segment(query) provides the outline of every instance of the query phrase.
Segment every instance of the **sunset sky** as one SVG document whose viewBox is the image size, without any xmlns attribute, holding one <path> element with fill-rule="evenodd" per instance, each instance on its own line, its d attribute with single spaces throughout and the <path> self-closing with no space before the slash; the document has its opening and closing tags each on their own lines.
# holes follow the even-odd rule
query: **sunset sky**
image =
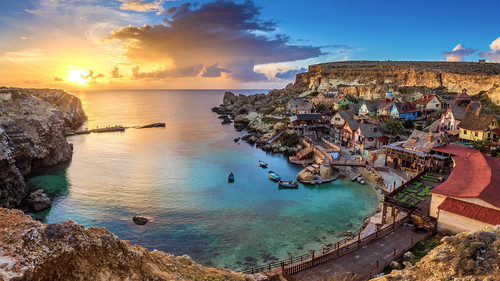
<svg viewBox="0 0 500 281">
<path fill-rule="evenodd" d="M 69 89 L 123 89 L 128 88 L 191 89 L 280 88 L 293 81 L 297 72 L 305 71 L 308 65 L 322 62 L 344 60 L 431 60 L 476 61 L 481 58 L 500 63 L 500 1 L 354 0 L 306 1 L 284 0 L 222 1 L 113 0 L 105 1 L 83 0 L 7 0 L 1 2 L 2 12 L 0 19 L 0 86 L 38 87 L 51 87 Z"/>
</svg>

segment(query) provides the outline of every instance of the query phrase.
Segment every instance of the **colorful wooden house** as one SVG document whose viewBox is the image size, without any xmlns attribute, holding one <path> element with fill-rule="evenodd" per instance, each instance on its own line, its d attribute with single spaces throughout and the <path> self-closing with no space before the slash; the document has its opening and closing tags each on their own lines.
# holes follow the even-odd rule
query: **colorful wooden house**
<svg viewBox="0 0 500 281">
<path fill-rule="evenodd" d="M 354 149 L 358 150 L 362 155 L 368 155 L 369 151 L 378 149 L 388 144 L 388 138 L 385 137 L 384 133 L 385 127 L 385 123 L 376 124 L 360 123 L 358 127 L 354 133 Z"/>
<path fill-rule="evenodd" d="M 409 119 L 413 121 L 415 120 L 418 114 L 419 110 L 416 106 L 414 102 L 405 102 L 403 103 L 399 102 L 395 102 L 391 109 L 390 114 L 392 116 L 396 118 L 401 120 L 405 120 Z"/>
<path fill-rule="evenodd" d="M 339 110 L 339 108 L 345 107 L 351 103 L 351 102 L 347 96 L 340 96 L 339 98 L 335 99 L 333 104 L 334 106 L 334 110 Z"/>
<path fill-rule="evenodd" d="M 362 101 L 361 105 L 359 107 L 358 112 L 358 116 L 362 117 L 371 116 L 377 116 L 378 112 L 377 113 L 379 102 L 380 104 L 381 100 L 374 100 L 372 97 L 371 99 Z"/>
<path fill-rule="evenodd" d="M 491 142 L 494 138 L 494 132 L 491 131 L 499 127 L 498 121 L 495 115 L 491 114 L 480 114 L 478 109 L 476 112 L 470 111 L 467 112 L 463 121 L 458 125 L 459 133 L 459 140 L 466 142 L 482 141 Z"/>
<path fill-rule="evenodd" d="M 419 108 L 421 112 L 426 112 L 426 113 L 434 111 L 438 111 L 443 109 L 443 102 L 437 95 L 433 94 L 424 94 L 415 102 L 418 108 Z"/>
</svg>

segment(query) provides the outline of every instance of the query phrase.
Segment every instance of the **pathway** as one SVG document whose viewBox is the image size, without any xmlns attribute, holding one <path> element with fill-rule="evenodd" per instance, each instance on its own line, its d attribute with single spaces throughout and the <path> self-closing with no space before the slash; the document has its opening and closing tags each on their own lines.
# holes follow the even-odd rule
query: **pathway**
<svg viewBox="0 0 500 281">
<path fill-rule="evenodd" d="M 325 263 L 305 270 L 292 276 L 297 280 L 311 280 L 309 281 L 326 280 L 335 276 L 339 280 L 343 280 L 344 277 L 351 277 L 355 274 L 358 276 L 363 276 L 377 269 L 377 261 L 379 261 L 379 269 L 382 271 L 383 264 L 394 260 L 394 248 L 399 255 L 402 250 L 410 247 L 413 238 L 413 243 L 425 239 L 427 233 L 415 233 L 410 226 L 401 226 L 389 234 L 359 249 L 331 261 Z"/>
</svg>

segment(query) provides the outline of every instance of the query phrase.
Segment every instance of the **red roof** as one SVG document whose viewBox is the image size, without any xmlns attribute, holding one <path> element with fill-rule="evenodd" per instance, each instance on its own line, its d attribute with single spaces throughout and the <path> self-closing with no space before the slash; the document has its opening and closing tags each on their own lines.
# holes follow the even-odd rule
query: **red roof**
<svg viewBox="0 0 500 281">
<path fill-rule="evenodd" d="M 378 142 L 383 142 L 381 143 L 389 141 L 389 139 L 387 137 L 383 136 L 376 138 L 380 141 Z"/>
<path fill-rule="evenodd" d="M 465 198 L 478 198 L 496 207 L 500 207 L 500 158 L 486 156 L 479 152 L 476 152 L 464 157 L 453 157 L 456 165 L 449 177 L 444 183 L 431 190 L 431 193 L 440 194 L 454 197 Z"/>
<path fill-rule="evenodd" d="M 438 209 L 469 218 L 486 223 L 494 225 L 500 224 L 500 211 L 490 208 L 459 200 L 447 197 L 438 207 Z"/>
<path fill-rule="evenodd" d="M 462 146 L 454 145 L 442 145 L 444 146 L 440 146 L 432 148 L 431 150 L 452 155 L 453 156 L 467 157 L 469 154 L 479 152 L 476 150 L 470 149 Z"/>
<path fill-rule="evenodd" d="M 430 95 L 429 94 L 425 94 L 419 98 L 416 102 L 417 104 L 426 105 L 428 103 L 435 97 L 440 101 L 439 98 L 435 95 L 434 94 Z"/>
<path fill-rule="evenodd" d="M 497 135 L 499 135 L 500 137 L 500 128 L 497 128 L 490 130 Z"/>
</svg>

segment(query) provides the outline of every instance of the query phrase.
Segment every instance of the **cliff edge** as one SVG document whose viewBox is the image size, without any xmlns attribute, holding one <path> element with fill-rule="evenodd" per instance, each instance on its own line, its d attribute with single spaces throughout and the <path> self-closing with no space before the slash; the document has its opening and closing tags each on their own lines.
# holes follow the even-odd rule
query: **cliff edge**
<svg viewBox="0 0 500 281">
<path fill-rule="evenodd" d="M 468 233 L 460 233 L 454 236 L 447 236 L 442 238 L 443 244 L 430 251 L 422 260 L 415 265 L 402 270 L 395 270 L 391 273 L 380 278 L 370 279 L 376 281 L 412 281 L 425 280 L 434 281 L 444 280 L 467 281 L 478 280 L 489 281 L 500 280 L 500 226 L 486 228 L 476 232 Z"/>
<path fill-rule="evenodd" d="M 0 280 L 201 280 L 221 280 L 236 281 L 253 280 L 248 276 L 222 269 L 202 267 L 187 256 L 176 257 L 170 254 L 155 250 L 150 252 L 141 247 L 120 239 L 106 229 L 98 227 L 85 227 L 69 220 L 59 223 L 44 225 L 19 210 L 11 210 L 0 208 Z"/>
<path fill-rule="evenodd" d="M 25 186 L 24 177 L 28 175 L 33 168 L 50 166 L 72 159 L 72 146 L 66 140 L 64 134 L 65 128 L 78 128 L 86 119 L 81 102 L 78 98 L 61 90 L 51 89 L 29 89 L 0 87 L 0 206 L 12 208 L 18 206 L 25 195 Z"/>
<path fill-rule="evenodd" d="M 437 91 L 460 92 L 463 88 L 467 88 L 468 92 L 473 95 L 483 92 L 487 93 L 491 100 L 500 105 L 500 63 L 452 62 L 399 61 L 348 61 L 344 62 L 333 62 L 311 65 L 307 72 L 297 74 L 294 88 L 300 91 L 339 91 L 362 98 L 369 98 L 372 94 L 376 97 L 390 91 L 397 95 L 403 95 L 422 94 L 429 91 Z"/>
</svg>

